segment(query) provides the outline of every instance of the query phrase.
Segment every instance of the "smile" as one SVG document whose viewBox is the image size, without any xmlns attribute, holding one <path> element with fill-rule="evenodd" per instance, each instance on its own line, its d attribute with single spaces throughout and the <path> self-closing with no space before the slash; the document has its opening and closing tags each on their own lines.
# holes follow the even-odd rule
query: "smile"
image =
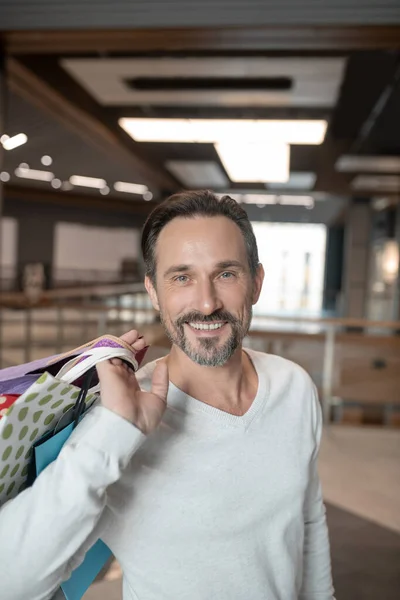
<svg viewBox="0 0 400 600">
<path fill-rule="evenodd" d="M 213 331 L 221 328 L 226 324 L 224 323 L 191 323 L 191 322 L 187 324 L 194 329 L 198 330 L 209 331 Z"/>
</svg>

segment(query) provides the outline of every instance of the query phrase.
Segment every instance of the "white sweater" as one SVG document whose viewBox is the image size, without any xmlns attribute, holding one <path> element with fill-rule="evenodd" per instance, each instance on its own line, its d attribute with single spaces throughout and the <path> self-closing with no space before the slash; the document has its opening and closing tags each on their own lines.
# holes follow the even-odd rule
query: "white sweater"
<svg viewBox="0 0 400 600">
<path fill-rule="evenodd" d="M 247 350 L 259 376 L 258 392 L 252 406 L 244 416 L 234 416 L 188 396 L 170 383 L 168 395 L 168 408 L 158 429 L 146 438 L 137 428 L 103 407 L 96 407 L 83 420 L 56 461 L 41 474 L 33 486 L 0 509 L 0 596 L 2 600 L 42 600 L 51 598 L 94 541 L 100 536 L 115 555 L 123 570 L 123 599 L 131 600 L 333 600 L 327 528 L 316 463 L 321 431 L 321 415 L 315 389 L 308 375 L 298 366 L 282 358 Z M 143 389 L 148 389 L 154 362 L 139 370 L 138 379 Z"/>
</svg>

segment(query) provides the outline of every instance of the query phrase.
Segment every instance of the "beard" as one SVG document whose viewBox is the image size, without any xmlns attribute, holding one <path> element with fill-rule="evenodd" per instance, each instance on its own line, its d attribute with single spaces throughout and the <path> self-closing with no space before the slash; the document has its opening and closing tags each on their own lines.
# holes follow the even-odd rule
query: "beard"
<svg viewBox="0 0 400 600">
<path fill-rule="evenodd" d="M 249 329 L 252 317 L 252 303 L 249 299 L 246 303 L 244 314 L 241 319 L 236 317 L 229 312 L 220 310 L 216 311 L 210 315 L 205 315 L 196 311 L 192 311 L 185 314 L 173 321 L 167 316 L 163 310 L 160 310 L 160 319 L 166 333 L 171 343 L 175 345 L 183 351 L 189 358 L 200 366 L 215 367 L 220 367 L 227 363 L 237 349 L 241 344 Z M 213 335 L 212 337 L 199 337 L 192 343 L 186 334 L 184 325 L 189 322 L 209 324 L 215 322 L 225 322 L 229 324 L 231 329 L 229 337 L 225 342 L 221 343 L 220 336 Z"/>
</svg>

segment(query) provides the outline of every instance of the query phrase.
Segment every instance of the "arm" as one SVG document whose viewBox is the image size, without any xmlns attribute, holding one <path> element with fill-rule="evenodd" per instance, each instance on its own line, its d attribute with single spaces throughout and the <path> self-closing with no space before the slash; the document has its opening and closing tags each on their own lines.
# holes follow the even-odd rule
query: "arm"
<svg viewBox="0 0 400 600">
<path fill-rule="evenodd" d="M 0 510 L 0 583 L 2 600 L 47 600 L 70 575 L 73 569 L 83 560 L 85 553 L 101 534 L 100 520 L 106 501 L 106 488 L 118 480 L 122 471 L 145 438 L 144 434 L 126 420 L 106 408 L 96 407 L 85 418 L 74 432 L 56 460 L 43 471 L 32 486 L 4 505 Z"/>
<path fill-rule="evenodd" d="M 1 600 L 49 600 L 59 586 L 82 561 L 86 552 L 101 535 L 102 529 L 101 517 L 106 504 L 106 489 L 120 478 L 122 471 L 147 435 L 157 427 L 165 410 L 168 387 L 168 369 L 165 363 L 158 364 L 153 372 L 151 392 L 141 390 L 132 370 L 118 359 L 98 363 L 97 368 L 100 381 L 102 406 L 96 407 L 88 413 L 73 433 L 56 460 L 43 471 L 34 484 L 0 509 L 0 582 Z M 143 349 L 145 342 L 135 329 L 121 337 L 136 351 Z"/>
<path fill-rule="evenodd" d="M 322 497 L 321 487 L 317 470 L 317 458 L 322 432 L 322 416 L 317 393 L 314 387 L 313 400 L 313 406 L 315 447 L 310 466 L 310 476 L 306 494 L 304 509 L 304 533 L 303 580 L 299 600 L 334 600 L 334 591 L 332 583 L 329 540 L 326 519 L 326 513 Z"/>
</svg>

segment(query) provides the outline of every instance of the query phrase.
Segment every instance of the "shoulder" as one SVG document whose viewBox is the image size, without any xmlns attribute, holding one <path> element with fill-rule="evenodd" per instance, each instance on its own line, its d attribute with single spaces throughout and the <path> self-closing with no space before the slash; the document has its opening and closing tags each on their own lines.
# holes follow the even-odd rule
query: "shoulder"
<svg viewBox="0 0 400 600">
<path fill-rule="evenodd" d="M 299 386 L 309 391 L 311 391 L 315 386 L 310 376 L 301 366 L 294 362 L 285 358 L 275 355 L 248 349 L 244 349 L 251 359 L 258 373 L 266 374 L 271 384 L 289 384 Z"/>
<path fill-rule="evenodd" d="M 317 389 L 309 374 L 299 365 L 282 357 L 246 349 L 256 369 L 259 376 L 265 380 L 268 391 L 268 403 L 271 410 L 276 410 L 280 417 L 289 423 L 295 423 L 300 429 L 311 426 L 314 433 L 319 429 L 321 422 L 321 409 Z"/>
</svg>

